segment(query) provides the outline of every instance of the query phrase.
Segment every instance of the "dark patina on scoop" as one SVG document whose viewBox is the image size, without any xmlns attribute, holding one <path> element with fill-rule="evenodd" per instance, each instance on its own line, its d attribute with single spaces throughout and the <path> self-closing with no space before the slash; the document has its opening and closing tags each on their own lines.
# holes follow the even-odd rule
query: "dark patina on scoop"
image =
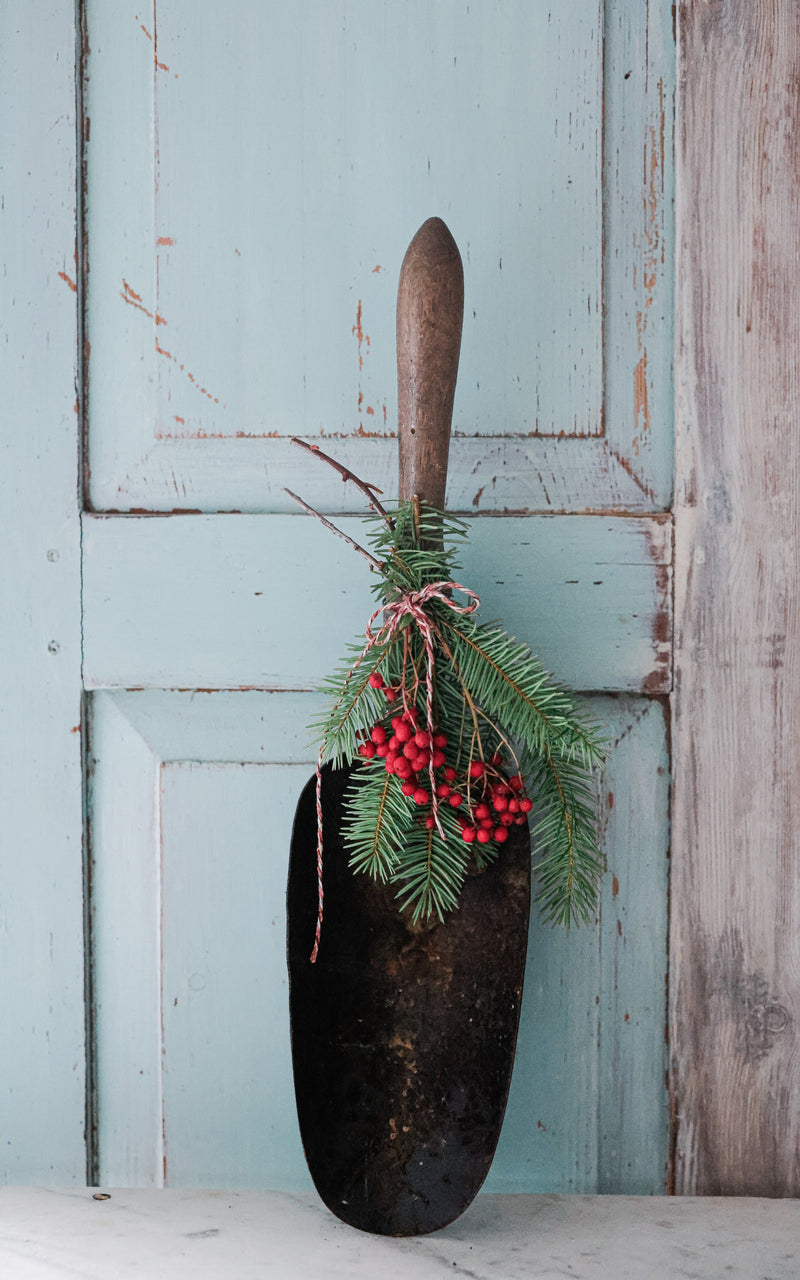
<svg viewBox="0 0 800 1280">
<path fill-rule="evenodd" d="M 530 839 L 527 826 L 512 827 L 495 863 L 467 878 L 456 910 L 443 919 L 412 925 L 409 913 L 399 913 L 393 888 L 351 871 L 342 838 L 343 800 L 350 769 L 323 769 L 324 921 L 317 963 L 310 962 L 317 912 L 315 781 L 312 777 L 299 799 L 292 836 L 287 899 L 292 1053 L 299 1124 L 309 1170 L 323 1202 L 342 1220 L 365 1231 L 396 1236 L 430 1233 L 455 1220 L 471 1202 L 489 1170 L 500 1133 L 510 1082 L 520 1014 L 530 902 Z M 459 252 L 445 223 L 432 217 L 419 229 L 404 258 L 398 293 L 398 385 L 401 500 L 415 496 L 438 509 L 443 508 L 450 430 L 463 312 L 463 274 Z"/>
</svg>

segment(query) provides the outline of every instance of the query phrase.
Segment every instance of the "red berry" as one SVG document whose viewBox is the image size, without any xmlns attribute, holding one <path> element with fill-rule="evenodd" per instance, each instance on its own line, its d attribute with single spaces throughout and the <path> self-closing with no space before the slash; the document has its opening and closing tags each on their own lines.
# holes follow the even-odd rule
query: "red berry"
<svg viewBox="0 0 800 1280">
<path fill-rule="evenodd" d="M 469 843 L 474 842 L 476 837 L 476 829 L 471 826 L 464 826 L 461 833 L 463 840 Z"/>
<path fill-rule="evenodd" d="M 439 733 L 434 735 L 433 741 L 433 745 L 438 748 L 444 748 L 447 744 L 448 740 L 445 734 Z"/>
<path fill-rule="evenodd" d="M 437 787 L 436 792 L 437 796 L 443 799 L 448 797 L 451 793 L 451 787 L 446 783 L 440 783 Z"/>
<path fill-rule="evenodd" d="M 492 804 L 497 812 L 502 812 L 508 808 L 508 800 L 504 795 L 495 793 L 492 797 Z"/>
<path fill-rule="evenodd" d="M 416 784 L 410 781 L 406 781 L 402 783 L 401 791 L 405 796 L 409 796 L 413 795 L 416 789 Z"/>
<path fill-rule="evenodd" d="M 400 743 L 407 743 L 412 736 L 410 726 L 404 721 L 400 720 L 395 726 L 395 733 Z"/>
<path fill-rule="evenodd" d="M 491 817 L 486 817 L 488 818 L 481 819 L 479 824 L 481 828 L 492 829 L 495 824 L 495 820 Z"/>
<path fill-rule="evenodd" d="M 405 779 L 410 778 L 412 771 L 411 763 L 403 757 L 398 757 L 394 770 L 398 777 Z"/>
<path fill-rule="evenodd" d="M 521 814 L 514 819 L 514 825 L 522 825 L 526 822 L 526 818 L 524 814 Z"/>
<path fill-rule="evenodd" d="M 413 798 L 415 803 L 420 806 L 428 804 L 430 801 L 430 794 L 422 788 L 419 788 L 414 791 Z"/>
<path fill-rule="evenodd" d="M 490 762 L 493 767 L 497 768 L 501 766 L 503 762 L 502 757 L 499 753 L 495 753 L 491 758 Z"/>
<path fill-rule="evenodd" d="M 380 725 L 376 725 L 372 730 L 370 736 L 373 742 L 377 744 L 385 743 L 387 737 L 385 729 Z"/>
<path fill-rule="evenodd" d="M 407 741 L 403 746 L 403 755 L 412 761 L 417 755 L 417 748 L 413 741 Z"/>
<path fill-rule="evenodd" d="M 485 844 L 490 842 L 492 838 L 491 833 L 487 828 L 481 826 L 477 831 L 477 841 L 480 843 Z"/>
<path fill-rule="evenodd" d="M 482 777 L 485 772 L 485 764 L 479 760 L 473 760 L 469 766 L 469 772 L 472 778 L 476 779 Z"/>
<path fill-rule="evenodd" d="M 425 829 L 431 830 L 435 826 L 435 822 L 433 816 L 428 816 L 425 820 Z"/>
<path fill-rule="evenodd" d="M 511 825 L 514 821 L 514 815 L 507 811 L 500 814 L 500 821 L 503 825 L 507 826 Z"/>
<path fill-rule="evenodd" d="M 377 745 L 376 750 L 376 754 L 381 757 L 386 757 L 389 753 L 389 748 L 387 742 L 382 742 Z"/>
<path fill-rule="evenodd" d="M 494 840 L 498 843 L 504 843 L 508 838 L 508 829 L 504 826 L 498 826 L 493 833 Z"/>
<path fill-rule="evenodd" d="M 474 812 L 477 819 L 486 819 L 490 818 L 490 809 L 485 803 L 481 803 L 476 807 Z"/>
<path fill-rule="evenodd" d="M 375 689 L 381 689 L 384 685 L 384 680 L 380 673 L 376 671 L 369 676 L 368 684 Z"/>
<path fill-rule="evenodd" d="M 514 791 L 518 792 L 523 789 L 523 781 L 520 775 L 515 775 L 509 778 L 509 784 Z"/>
<path fill-rule="evenodd" d="M 414 740 L 419 748 L 425 748 L 429 746 L 430 742 L 430 736 L 426 730 L 418 730 L 415 735 Z"/>
<path fill-rule="evenodd" d="M 530 812 L 533 807 L 533 802 L 528 798 L 524 798 L 519 801 L 519 808 L 521 812 L 526 813 Z"/>
<path fill-rule="evenodd" d="M 456 793 L 454 793 L 449 796 L 449 803 L 452 807 L 456 808 L 461 805 L 463 799 L 463 795 Z"/>
<path fill-rule="evenodd" d="M 456 769 L 451 766 L 447 766 L 444 770 L 444 775 L 447 780 L 451 782 L 455 780 L 456 776 Z"/>
<path fill-rule="evenodd" d="M 444 751 L 438 749 L 433 751 L 432 758 L 433 765 L 437 768 L 443 765 L 445 762 L 446 757 Z"/>
<path fill-rule="evenodd" d="M 385 696 L 387 701 L 391 702 L 395 701 L 398 695 L 398 691 L 392 688 L 385 688 Z"/>
<path fill-rule="evenodd" d="M 370 742 L 364 742 L 359 746 L 358 751 L 359 755 L 366 759 L 369 759 L 375 756 L 376 750 L 374 743 Z"/>
<path fill-rule="evenodd" d="M 520 802 L 516 797 L 512 797 L 508 803 L 508 811 L 514 814 L 518 813 L 520 809 Z"/>
</svg>

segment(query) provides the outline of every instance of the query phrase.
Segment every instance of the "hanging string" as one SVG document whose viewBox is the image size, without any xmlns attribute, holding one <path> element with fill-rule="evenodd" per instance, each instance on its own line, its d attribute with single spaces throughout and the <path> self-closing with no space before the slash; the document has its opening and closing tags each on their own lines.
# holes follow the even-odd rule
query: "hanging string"
<svg viewBox="0 0 800 1280">
<path fill-rule="evenodd" d="M 432 744 L 435 729 L 433 708 L 434 690 L 434 625 L 424 607 L 435 600 L 440 602 L 459 615 L 469 615 L 479 607 L 480 601 L 476 593 L 453 581 L 439 581 L 427 585 L 419 590 L 409 592 L 375 610 L 365 629 L 366 643 L 346 677 L 345 687 L 375 645 L 392 642 L 405 618 L 410 618 L 419 630 L 424 642 L 426 658 L 426 728 Z M 323 815 L 321 799 L 322 771 L 322 754 L 320 750 L 316 772 L 317 850 L 318 906 L 315 940 L 310 960 L 314 964 L 318 955 L 322 928 L 324 899 L 323 878 Z M 440 836 L 445 840 L 445 833 L 440 819 L 432 749 L 429 754 L 428 768 L 431 790 L 432 817 Z M 451 596 L 454 590 L 470 598 L 470 604 L 460 605 Z M 383 614 L 384 622 L 376 632 L 372 629 Z"/>
</svg>

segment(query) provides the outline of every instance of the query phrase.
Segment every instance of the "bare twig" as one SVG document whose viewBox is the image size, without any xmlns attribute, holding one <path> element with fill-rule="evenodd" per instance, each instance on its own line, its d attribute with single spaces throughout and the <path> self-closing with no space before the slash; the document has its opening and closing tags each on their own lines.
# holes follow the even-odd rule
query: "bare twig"
<svg viewBox="0 0 800 1280">
<path fill-rule="evenodd" d="M 377 487 L 359 478 L 348 468 L 321 450 L 315 445 L 310 444 L 297 437 L 291 437 L 291 443 L 306 450 L 329 465 L 341 475 L 343 482 L 349 481 L 355 484 L 367 497 L 370 507 L 384 519 L 390 529 L 394 528 L 393 522 L 375 494 L 384 492 Z"/>
<path fill-rule="evenodd" d="M 283 491 L 310 514 L 314 516 L 329 530 L 344 540 L 354 549 L 367 559 L 371 568 L 380 573 L 384 571 L 384 564 L 371 555 L 371 553 L 338 528 L 296 494 L 284 486 Z"/>
</svg>

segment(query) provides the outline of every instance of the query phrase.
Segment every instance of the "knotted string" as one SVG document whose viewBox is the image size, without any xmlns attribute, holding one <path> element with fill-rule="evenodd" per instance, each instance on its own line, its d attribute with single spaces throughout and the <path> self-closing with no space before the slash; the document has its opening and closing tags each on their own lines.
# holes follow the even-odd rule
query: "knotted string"
<svg viewBox="0 0 800 1280">
<path fill-rule="evenodd" d="M 428 771 L 431 790 L 432 817 L 439 833 L 444 840 L 445 834 L 440 820 L 433 761 L 433 740 L 435 729 L 433 712 L 434 676 L 434 626 L 424 607 L 434 600 L 438 600 L 459 615 L 470 615 L 480 606 L 479 598 L 474 592 L 453 581 L 440 581 L 429 584 L 417 591 L 409 592 L 375 610 L 365 629 L 366 643 L 346 677 L 345 687 L 374 646 L 392 641 L 404 620 L 408 617 L 416 624 L 423 638 L 426 656 L 426 728 L 429 739 Z M 322 776 L 322 753 L 320 749 L 316 774 L 317 847 L 318 910 L 314 947 L 310 958 L 311 964 L 316 962 L 320 943 L 323 913 L 323 843 L 321 794 Z M 470 598 L 471 603 L 464 605 L 457 604 L 449 593 L 457 591 Z M 385 618 L 380 628 L 374 632 L 373 627 L 381 614 Z"/>
</svg>

